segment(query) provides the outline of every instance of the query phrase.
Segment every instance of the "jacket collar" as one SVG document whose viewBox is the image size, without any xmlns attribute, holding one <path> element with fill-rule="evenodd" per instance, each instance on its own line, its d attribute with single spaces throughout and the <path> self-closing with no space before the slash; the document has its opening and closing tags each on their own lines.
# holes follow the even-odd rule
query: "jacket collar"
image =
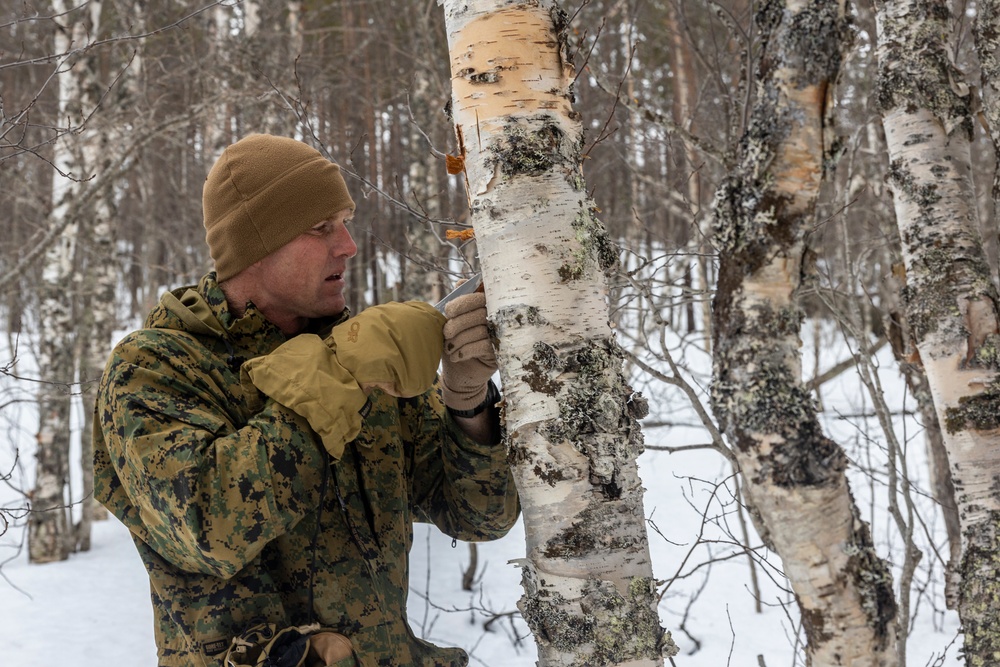
<svg viewBox="0 0 1000 667">
<path fill-rule="evenodd" d="M 158 308 L 151 313 L 146 325 L 151 327 L 164 326 L 184 330 L 197 335 L 206 335 L 222 339 L 237 357 L 249 358 L 268 353 L 288 339 L 278 327 L 266 319 L 253 302 L 248 302 L 243 316 L 235 317 L 217 280 L 215 272 L 209 272 L 194 286 L 183 287 L 164 294 Z M 350 314 L 347 309 L 339 315 L 312 321 L 304 332 L 326 337 L 333 327 L 349 318 Z"/>
</svg>

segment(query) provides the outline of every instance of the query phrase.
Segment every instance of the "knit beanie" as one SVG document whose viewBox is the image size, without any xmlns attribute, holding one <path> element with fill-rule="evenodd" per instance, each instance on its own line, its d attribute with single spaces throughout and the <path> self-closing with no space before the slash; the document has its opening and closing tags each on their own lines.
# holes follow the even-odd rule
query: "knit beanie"
<svg viewBox="0 0 1000 667">
<path fill-rule="evenodd" d="M 219 282 L 227 280 L 324 220 L 343 210 L 355 208 L 338 165 L 328 160 L 314 148 L 294 139 L 263 134 L 252 134 L 227 147 L 209 172 L 203 190 L 203 209 L 207 243 L 214 262 Z"/>
</svg>

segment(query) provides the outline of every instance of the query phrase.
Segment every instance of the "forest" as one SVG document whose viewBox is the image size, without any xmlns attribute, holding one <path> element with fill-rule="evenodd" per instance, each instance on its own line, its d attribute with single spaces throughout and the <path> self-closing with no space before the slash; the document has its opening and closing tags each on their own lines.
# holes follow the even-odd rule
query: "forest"
<svg viewBox="0 0 1000 667">
<path fill-rule="evenodd" d="M 656 564 L 655 570 L 693 573 L 738 558 L 747 565 L 748 589 L 770 578 L 784 594 L 792 665 L 905 665 L 917 615 L 952 612 L 960 619 L 960 663 L 975 667 L 1000 664 L 1000 294 L 998 292 L 1000 4 L 995 0 L 52 0 L 9 3 L 0 14 L 0 423 L 8 433 L 30 432 L 32 449 L 13 436 L 1 475 L 0 528 L 38 568 L 90 549 L 93 522 L 107 518 L 93 497 L 90 437 L 95 389 L 114 341 L 137 326 L 165 289 L 196 283 L 212 267 L 202 225 L 202 187 L 210 167 L 227 145 L 255 131 L 297 137 L 339 164 L 358 205 L 352 231 L 359 249 L 347 272 L 353 314 L 388 301 L 438 301 L 457 281 L 481 270 L 504 392 L 505 442 L 523 506 L 525 554 L 518 615 L 537 647 L 539 665 L 698 664 L 683 610 L 698 594 L 673 595 L 675 581 L 656 578 L 649 545 L 660 529 L 643 506 L 643 487 L 691 484 L 698 472 L 680 471 L 651 481 L 637 468 L 642 451 L 674 455 L 693 450 L 712 456 L 721 475 L 697 481 L 714 490 L 700 530 L 713 530 L 715 546 L 701 532 L 681 563 Z M 865 415 L 834 415 L 824 405 L 824 386 L 854 376 L 865 397 Z M 830 419 L 848 420 L 862 434 L 846 439 Z M 672 442 L 671 430 L 695 429 L 697 442 Z M 24 403 L 37 408 L 36 424 L 18 422 Z M 764 664 L 762 657 L 740 656 L 733 664 Z"/>
</svg>

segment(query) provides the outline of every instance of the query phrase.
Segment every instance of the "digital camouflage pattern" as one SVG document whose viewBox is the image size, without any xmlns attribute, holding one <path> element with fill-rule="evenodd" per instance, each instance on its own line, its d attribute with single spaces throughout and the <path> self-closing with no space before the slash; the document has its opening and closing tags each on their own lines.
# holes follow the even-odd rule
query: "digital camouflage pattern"
<svg viewBox="0 0 1000 667">
<path fill-rule="evenodd" d="M 367 667 L 397 665 L 465 665 L 469 659 L 461 649 L 436 647 L 415 637 L 407 624 L 408 559 L 413 521 L 434 522 L 446 535 L 475 542 L 502 537 L 517 519 L 518 501 L 502 447 L 485 447 L 466 437 L 447 415 L 436 388 L 414 399 L 397 399 L 375 390 L 360 435 L 345 447 L 341 459 L 332 460 L 305 419 L 264 395 L 247 396 L 239 378 L 243 362 L 273 352 L 286 338 L 251 305 L 240 319 L 233 318 L 212 272 L 195 287 L 166 293 L 140 330 L 125 337 L 113 351 L 100 386 L 95 423 L 95 496 L 129 528 L 150 578 L 160 666 L 219 667 L 232 638 L 261 621 L 280 627 L 318 623 L 352 638 L 358 664 Z"/>
</svg>

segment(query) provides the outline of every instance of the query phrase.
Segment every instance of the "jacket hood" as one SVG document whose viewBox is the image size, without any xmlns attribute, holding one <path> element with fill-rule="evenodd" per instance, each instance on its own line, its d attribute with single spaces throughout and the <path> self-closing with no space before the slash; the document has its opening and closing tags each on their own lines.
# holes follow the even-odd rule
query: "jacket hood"
<svg viewBox="0 0 1000 667">
<path fill-rule="evenodd" d="M 215 278 L 215 273 L 211 272 L 202 278 L 197 286 L 187 286 L 175 289 L 162 295 L 159 304 L 150 312 L 145 323 L 146 328 L 166 328 L 183 331 L 196 335 L 206 335 L 220 338 L 224 338 L 233 319 L 225 297 Z"/>
<path fill-rule="evenodd" d="M 193 288 L 188 287 L 165 293 L 161 298 L 160 303 L 167 312 L 175 317 L 184 326 L 176 327 L 196 334 L 224 336 L 224 328 L 204 297 Z"/>
</svg>

